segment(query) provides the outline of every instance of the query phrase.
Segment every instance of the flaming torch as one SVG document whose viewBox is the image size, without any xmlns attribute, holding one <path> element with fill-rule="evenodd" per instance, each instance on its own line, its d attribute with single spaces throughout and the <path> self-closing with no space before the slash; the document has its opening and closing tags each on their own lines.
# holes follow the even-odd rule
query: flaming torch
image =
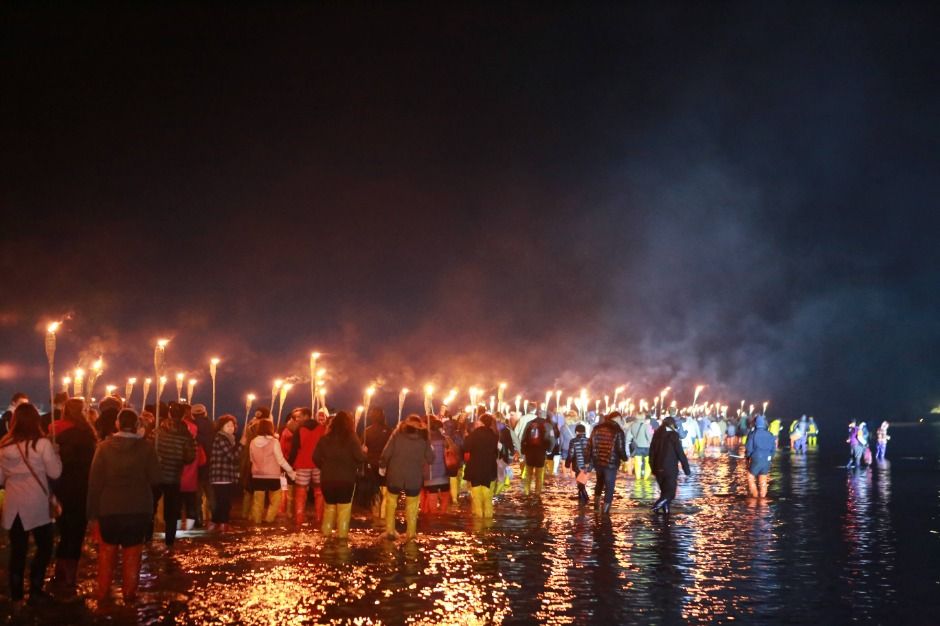
<svg viewBox="0 0 940 626">
<path fill-rule="evenodd" d="M 515 407 L 515 411 L 517 414 L 520 410 L 521 399 L 521 395 L 517 395 L 515 398 L 515 402 L 514 403 Z"/>
<path fill-rule="evenodd" d="M 364 392 L 364 399 L 363 403 L 364 407 L 364 415 L 367 420 L 368 418 L 368 413 L 371 403 L 372 398 L 376 390 L 374 385 L 370 385 Z"/>
<path fill-rule="evenodd" d="M 762 415 L 766 415 L 767 408 L 769 404 L 769 401 L 765 401 L 763 404 L 763 408 Z"/>
<path fill-rule="evenodd" d="M 320 355 L 320 352 L 312 352 L 310 356 L 309 365 L 310 382 L 311 402 L 311 407 L 314 414 L 316 416 L 317 406 L 317 382 L 318 378 L 317 373 L 317 361 Z"/>
<path fill-rule="evenodd" d="M 165 350 L 166 346 L 170 341 L 166 339 L 159 339 L 156 344 L 153 359 L 155 378 L 157 382 L 155 401 L 155 437 L 159 437 L 160 415 L 160 399 L 166 380 L 163 375 L 165 368 Z M 146 382 L 145 384 L 145 401 L 148 390 Z"/>
<path fill-rule="evenodd" d="M 210 373 L 212 390 L 211 388 L 211 414 L 213 423 L 215 422 L 216 412 L 216 385 L 217 367 L 220 362 L 219 357 L 214 357 L 210 359 Z"/>
<path fill-rule="evenodd" d="M 697 405 L 697 400 L 702 390 L 704 390 L 705 386 L 706 385 L 698 385 L 697 387 L 696 385 L 694 392 L 693 405 L 693 411 Z"/>
<path fill-rule="evenodd" d="M 148 377 L 149 378 L 145 378 L 143 385 L 143 396 L 141 406 L 141 411 L 145 410 L 146 404 L 146 400 L 149 394 L 150 387 L 152 383 L 152 379 Z"/>
<path fill-rule="evenodd" d="M 65 376 L 62 380 L 62 391 L 66 392 L 67 393 L 69 389 L 69 387 L 73 379 L 69 376 Z"/>
<path fill-rule="evenodd" d="M 195 378 L 189 378 L 187 386 L 187 395 L 186 395 L 188 403 L 191 405 L 193 404 L 194 394 L 195 388 L 197 381 Z"/>
<path fill-rule="evenodd" d="M 424 403 L 425 413 L 427 415 L 433 415 L 433 394 L 435 389 L 434 385 L 429 383 L 425 385 Z"/>
<path fill-rule="evenodd" d="M 49 382 L 50 402 L 50 412 L 54 424 L 55 419 L 54 400 L 55 393 L 54 368 L 54 359 L 56 348 L 56 332 L 60 325 L 59 321 L 48 324 L 45 340 L 45 350 L 47 358 Z M 52 440 L 54 444 L 56 439 L 55 429 L 52 427 Z"/>
<path fill-rule="evenodd" d="M 400 423 L 403 411 L 403 407 L 405 402 L 406 397 L 409 392 L 409 388 L 401 388 L 398 398 L 398 416 L 397 423 Z"/>
<path fill-rule="evenodd" d="M 185 378 L 185 374 L 182 372 L 178 372 L 176 375 L 176 386 L 178 394 L 178 402 L 182 402 L 183 392 L 183 385 Z"/>
<path fill-rule="evenodd" d="M 83 386 L 85 371 L 81 368 L 76 368 L 73 373 L 73 396 L 78 397 L 82 397 L 84 392 L 83 390 Z"/>
<path fill-rule="evenodd" d="M 106 397 L 110 397 L 117 388 L 117 386 L 115 385 L 106 385 Z"/>
<path fill-rule="evenodd" d="M 87 380 L 87 388 L 86 397 L 90 399 L 94 392 L 95 383 L 103 370 L 103 361 L 100 356 L 94 363 Z"/>
<path fill-rule="evenodd" d="M 555 409 L 556 413 L 559 412 L 560 400 L 562 394 L 562 390 L 558 389 L 560 390 L 555 390 Z"/>
<path fill-rule="evenodd" d="M 277 401 L 278 393 L 283 383 L 283 379 L 275 379 L 273 383 L 271 395 L 271 415 L 273 420 L 275 406 Z"/>
<path fill-rule="evenodd" d="M 245 424 L 247 425 L 249 418 L 252 406 L 256 397 L 254 393 L 250 393 L 246 395 L 245 412 Z"/>
<path fill-rule="evenodd" d="M 156 415 L 155 422 L 155 437 L 159 439 L 160 412 L 160 402 L 168 377 L 160 375 L 157 380 L 157 385 L 155 399 L 155 411 Z"/>
<path fill-rule="evenodd" d="M 279 428 L 283 411 L 288 393 L 293 386 L 293 384 L 289 383 L 284 383 L 280 388 L 278 413 L 276 426 Z"/>
<path fill-rule="evenodd" d="M 497 394 L 497 404 L 500 411 L 501 411 L 504 403 L 504 393 L 507 387 L 507 382 L 501 382 L 498 387 Z"/>
<path fill-rule="evenodd" d="M 125 402 L 131 403 L 132 392 L 137 379 L 133 377 L 127 379 L 125 386 Z"/>
</svg>

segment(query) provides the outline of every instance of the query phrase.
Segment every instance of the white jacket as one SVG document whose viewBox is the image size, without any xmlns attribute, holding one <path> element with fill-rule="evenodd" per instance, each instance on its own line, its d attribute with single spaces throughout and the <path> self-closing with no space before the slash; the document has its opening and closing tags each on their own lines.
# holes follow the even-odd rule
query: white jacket
<svg viewBox="0 0 940 626">
<path fill-rule="evenodd" d="M 53 521 L 49 513 L 49 499 L 47 494 L 51 492 L 47 478 L 58 478 L 62 471 L 61 460 L 48 439 L 42 438 L 37 441 L 35 451 L 32 445 L 25 442 L 8 445 L 0 449 L 0 484 L 5 486 L 6 493 L 2 516 L 2 527 L 9 530 L 18 515 L 25 531 L 48 524 Z M 23 460 L 24 455 L 27 459 L 36 477 L 35 479 Z"/>
</svg>

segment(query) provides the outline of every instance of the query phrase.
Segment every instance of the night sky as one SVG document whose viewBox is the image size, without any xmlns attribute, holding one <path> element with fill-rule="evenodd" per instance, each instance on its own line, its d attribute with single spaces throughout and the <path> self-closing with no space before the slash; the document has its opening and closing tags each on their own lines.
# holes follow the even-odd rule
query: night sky
<svg viewBox="0 0 940 626">
<path fill-rule="evenodd" d="M 141 9 L 40 9 L 5 5 L 2 13 L 0 244 L 0 401 L 21 388 L 40 400 L 47 395 L 43 334 L 46 322 L 71 314 L 59 338 L 59 371 L 104 354 L 102 385 L 150 373 L 154 340 L 169 335 L 168 372 L 192 371 L 201 381 L 196 401 L 208 399 L 208 357 L 220 355 L 220 409 L 240 413 L 245 391 L 267 396 L 274 376 L 305 375 L 310 350 L 323 351 L 331 403 L 353 407 L 370 381 L 382 385 L 378 400 L 392 413 L 399 386 L 419 387 L 431 378 L 441 387 L 508 382 L 510 398 L 523 389 L 534 399 L 554 385 L 604 394 L 629 381 L 627 396 L 648 398 L 670 384 L 688 404 L 695 383 L 709 384 L 704 399 L 771 403 L 783 415 L 810 413 L 831 424 L 849 417 L 916 417 L 940 403 L 940 12 L 936 3 L 883 3 L 708 3 L 637 8 L 585 4 L 549 11 L 538 5 L 356 5 L 189 8 L 182 4 Z M 288 404 L 310 402 L 303 383 Z"/>
</svg>

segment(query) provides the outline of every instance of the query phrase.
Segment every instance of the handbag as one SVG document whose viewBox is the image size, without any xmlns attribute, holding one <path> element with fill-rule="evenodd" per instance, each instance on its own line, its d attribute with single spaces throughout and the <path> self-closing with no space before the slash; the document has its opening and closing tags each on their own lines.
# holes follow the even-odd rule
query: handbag
<svg viewBox="0 0 940 626">
<path fill-rule="evenodd" d="M 39 485 L 44 494 L 48 498 L 49 510 L 49 514 L 51 518 L 56 519 L 62 515 L 62 507 L 55 495 L 50 493 L 42 482 L 33 470 L 18 443 L 15 446 L 19 453 L 23 461 L 30 473 Z"/>
</svg>

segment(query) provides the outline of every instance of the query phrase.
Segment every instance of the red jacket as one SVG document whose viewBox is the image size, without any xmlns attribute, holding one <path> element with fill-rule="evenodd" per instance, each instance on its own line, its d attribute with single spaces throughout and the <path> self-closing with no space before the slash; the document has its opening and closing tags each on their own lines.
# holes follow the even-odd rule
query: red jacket
<svg viewBox="0 0 940 626">
<path fill-rule="evenodd" d="M 319 425 L 314 419 L 309 419 L 301 424 L 292 438 L 292 444 L 290 452 L 287 456 L 289 462 L 295 470 L 306 469 L 315 469 L 316 465 L 313 460 L 313 453 L 319 441 L 325 432 L 325 426 Z"/>
</svg>

